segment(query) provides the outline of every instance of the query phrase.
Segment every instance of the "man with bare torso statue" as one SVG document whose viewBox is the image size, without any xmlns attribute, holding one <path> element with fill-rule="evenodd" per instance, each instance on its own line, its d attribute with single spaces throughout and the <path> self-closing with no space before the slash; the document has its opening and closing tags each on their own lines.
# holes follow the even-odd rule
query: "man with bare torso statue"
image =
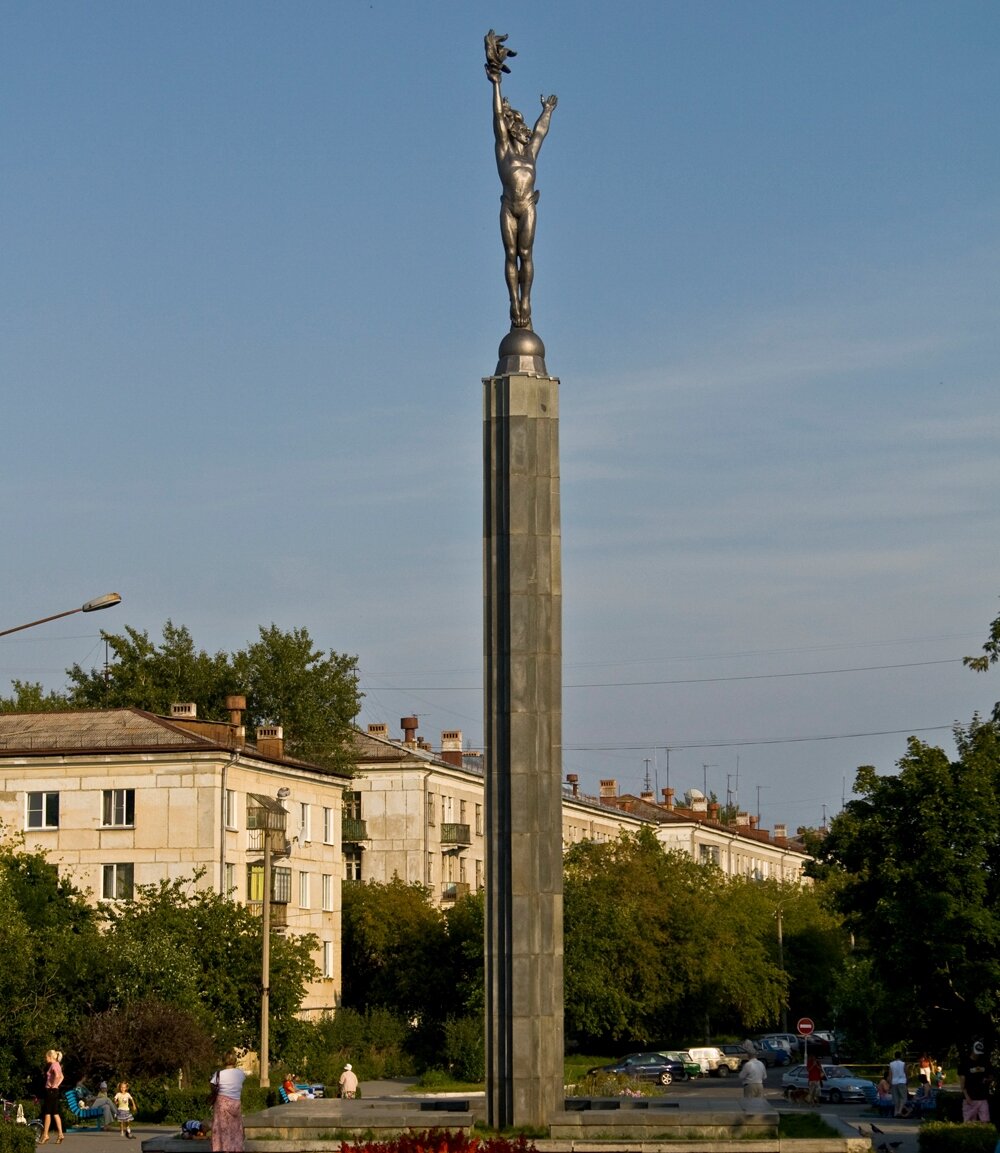
<svg viewBox="0 0 1000 1153">
<path fill-rule="evenodd" d="M 503 190 L 501 201 L 500 224 L 505 253 L 505 275 L 510 301 L 511 328 L 532 329 L 530 296 L 533 278 L 532 253 L 536 221 L 536 206 L 539 194 L 535 187 L 536 161 L 543 141 L 548 131 L 552 113 L 557 104 L 557 96 L 541 97 L 542 110 L 533 129 L 529 130 L 522 115 L 501 96 L 501 74 L 510 71 L 504 61 L 517 54 L 503 45 L 507 35 L 497 35 L 491 29 L 485 38 L 487 75 L 493 87 L 493 117 L 497 166 Z"/>
</svg>

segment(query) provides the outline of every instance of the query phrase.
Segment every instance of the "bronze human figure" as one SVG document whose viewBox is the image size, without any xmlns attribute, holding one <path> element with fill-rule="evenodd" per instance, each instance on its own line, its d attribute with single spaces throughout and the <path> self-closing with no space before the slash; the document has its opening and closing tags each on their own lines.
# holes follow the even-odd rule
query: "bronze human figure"
<svg viewBox="0 0 1000 1153">
<path fill-rule="evenodd" d="M 505 47 L 506 35 L 498 35 L 491 29 L 485 37 L 486 72 L 493 88 L 493 115 L 497 166 L 503 190 L 501 199 L 500 224 L 505 253 L 505 274 L 510 300 L 511 327 L 532 330 L 530 297 L 533 278 L 532 252 L 536 225 L 536 206 L 539 194 L 535 187 L 536 161 L 543 141 L 548 131 L 552 113 L 557 104 L 557 96 L 541 97 L 542 110 L 532 130 L 528 129 L 523 117 L 501 94 L 502 73 L 510 73 L 505 60 L 517 54 Z"/>
</svg>

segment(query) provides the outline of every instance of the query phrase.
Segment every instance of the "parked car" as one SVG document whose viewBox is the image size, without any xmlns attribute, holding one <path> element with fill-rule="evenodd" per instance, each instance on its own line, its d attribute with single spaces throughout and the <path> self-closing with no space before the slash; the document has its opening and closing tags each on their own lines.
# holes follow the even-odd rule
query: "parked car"
<svg viewBox="0 0 1000 1153">
<path fill-rule="evenodd" d="M 764 1035 L 765 1039 L 776 1042 L 788 1050 L 792 1056 L 797 1056 L 801 1051 L 801 1039 L 797 1034 L 776 1032 Z"/>
<path fill-rule="evenodd" d="M 675 1059 L 661 1052 L 648 1052 L 627 1055 L 614 1064 L 599 1067 L 589 1070 L 589 1074 L 604 1073 L 626 1076 L 641 1080 L 656 1081 L 663 1085 L 670 1085 L 673 1081 L 688 1079 L 689 1075 L 683 1062 Z"/>
<path fill-rule="evenodd" d="M 661 1050 L 664 1056 L 680 1061 L 683 1065 L 688 1078 L 695 1078 L 702 1075 L 702 1071 L 701 1064 L 693 1058 L 691 1054 L 686 1050 Z"/>
<path fill-rule="evenodd" d="M 791 1056 L 789 1050 L 775 1042 L 771 1042 L 765 1038 L 755 1038 L 754 1042 L 757 1057 L 768 1067 L 791 1065 Z"/>
<path fill-rule="evenodd" d="M 699 1061 L 703 1073 L 719 1077 L 725 1077 L 734 1071 L 738 1071 L 742 1063 L 739 1059 L 726 1055 L 720 1047 L 714 1046 L 705 1046 L 703 1047 L 692 1047 L 688 1050 L 694 1060 Z"/>
<path fill-rule="evenodd" d="M 820 1088 L 820 1100 L 835 1104 L 851 1101 L 874 1105 L 877 1097 L 876 1085 L 872 1082 L 854 1075 L 847 1068 L 837 1065 L 823 1064 L 824 1079 Z M 790 1089 L 808 1089 L 807 1069 L 805 1065 L 799 1064 L 786 1071 L 782 1076 L 782 1084 L 786 1097 Z"/>
<path fill-rule="evenodd" d="M 732 1071 L 738 1072 L 749 1058 L 749 1053 L 744 1049 L 742 1045 L 727 1044 L 719 1046 L 722 1052 L 727 1064 Z"/>
</svg>

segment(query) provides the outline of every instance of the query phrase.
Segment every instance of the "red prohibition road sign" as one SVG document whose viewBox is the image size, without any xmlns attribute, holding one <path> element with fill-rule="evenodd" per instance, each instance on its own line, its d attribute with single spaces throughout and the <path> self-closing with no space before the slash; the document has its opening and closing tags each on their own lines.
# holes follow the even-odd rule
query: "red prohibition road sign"
<svg viewBox="0 0 1000 1153">
<path fill-rule="evenodd" d="M 800 1036 L 807 1037 L 813 1033 L 815 1028 L 813 1020 L 807 1017 L 804 1017 L 798 1020 L 796 1028 L 797 1032 Z"/>
</svg>

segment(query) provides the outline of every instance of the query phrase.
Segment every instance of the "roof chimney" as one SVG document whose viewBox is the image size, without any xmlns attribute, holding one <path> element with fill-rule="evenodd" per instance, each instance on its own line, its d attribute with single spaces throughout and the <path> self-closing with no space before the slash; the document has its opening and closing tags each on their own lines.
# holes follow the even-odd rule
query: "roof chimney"
<svg viewBox="0 0 1000 1153">
<path fill-rule="evenodd" d="M 787 847 L 787 826 L 784 824 L 775 823 L 773 827 L 773 834 L 775 843 L 782 847 Z"/>
<path fill-rule="evenodd" d="M 579 778 L 577 773 L 569 773 L 566 777 L 566 781 L 570 785 L 572 794 L 574 797 L 579 795 Z"/>
<path fill-rule="evenodd" d="M 283 745 L 283 730 L 281 725 L 261 725 L 256 728 L 256 744 L 257 750 L 261 755 L 274 758 L 282 758 L 284 754 Z"/>
<path fill-rule="evenodd" d="M 674 803 L 675 789 L 668 787 L 662 788 L 663 802 L 664 806 L 669 810 L 674 809 Z"/>
<path fill-rule="evenodd" d="M 417 716 L 402 717 L 400 721 L 400 726 L 403 730 L 403 743 L 410 745 L 416 745 L 416 732 L 419 722 Z"/>
<path fill-rule="evenodd" d="M 709 819 L 717 821 L 719 820 L 720 803 L 716 801 L 708 803 L 708 813 Z"/>
<path fill-rule="evenodd" d="M 456 767 L 462 767 L 463 759 L 463 735 L 461 730 L 442 730 L 441 735 L 441 748 L 440 759 Z"/>
<path fill-rule="evenodd" d="M 244 695 L 231 695 L 226 697 L 225 704 L 230 713 L 230 723 L 236 735 L 237 743 L 241 744 L 245 743 L 245 727 L 243 723 L 243 712 L 246 708 L 246 699 Z"/>
<path fill-rule="evenodd" d="M 383 739 L 389 739 L 389 726 L 385 723 L 370 723 L 367 727 L 367 732 L 370 736 Z"/>
<path fill-rule="evenodd" d="M 193 702 L 185 703 L 173 703 L 171 706 L 171 717 L 181 719 L 193 719 L 197 717 L 197 705 Z"/>
<path fill-rule="evenodd" d="M 741 828 L 750 826 L 750 814 L 744 810 L 737 813 L 736 820 L 737 827 Z"/>
<path fill-rule="evenodd" d="M 600 799 L 612 799 L 618 796 L 617 781 L 614 779 L 600 779 L 600 791 L 599 793 Z"/>
</svg>

